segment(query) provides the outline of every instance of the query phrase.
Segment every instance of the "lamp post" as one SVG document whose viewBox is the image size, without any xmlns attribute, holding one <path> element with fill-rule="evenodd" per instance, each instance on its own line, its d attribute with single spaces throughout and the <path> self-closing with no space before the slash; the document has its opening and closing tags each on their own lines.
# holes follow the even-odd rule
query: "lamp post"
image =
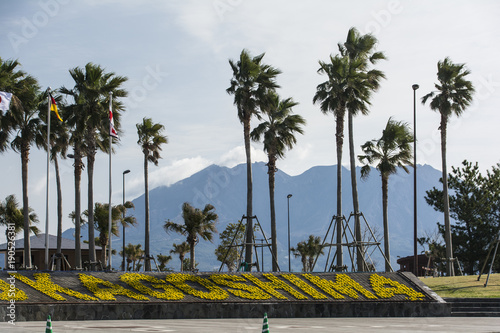
<svg viewBox="0 0 500 333">
<path fill-rule="evenodd" d="M 416 91 L 420 86 L 417 84 L 413 84 L 412 87 L 413 91 L 414 107 L 414 161 L 414 272 L 415 276 L 418 276 L 418 257 L 417 248 L 417 165 L 416 142 L 417 138 L 416 133 Z"/>
<path fill-rule="evenodd" d="M 122 235 L 123 240 L 122 245 L 122 269 L 124 272 L 126 267 L 125 262 L 125 223 L 122 223 Z M 125 175 L 129 173 L 131 171 L 129 170 L 125 170 L 122 175 L 123 177 L 122 186 L 123 184 L 123 199 L 122 201 L 124 206 L 125 202 Z M 123 220 L 125 217 L 125 209 L 123 212 Z"/>
<path fill-rule="evenodd" d="M 289 204 L 289 200 L 292 196 L 292 194 L 288 194 L 287 197 L 287 202 L 288 220 L 288 254 L 289 268 L 289 272 L 291 272 L 291 257 L 290 255 L 291 253 L 290 248 L 291 250 L 290 243 L 290 215 Z"/>
</svg>

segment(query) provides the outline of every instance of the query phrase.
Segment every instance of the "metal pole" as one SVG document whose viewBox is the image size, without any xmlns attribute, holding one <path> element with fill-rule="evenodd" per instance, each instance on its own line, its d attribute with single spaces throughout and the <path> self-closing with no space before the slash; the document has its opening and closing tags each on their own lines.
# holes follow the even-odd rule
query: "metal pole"
<svg viewBox="0 0 500 333">
<path fill-rule="evenodd" d="M 288 254 L 289 268 L 289 272 L 291 272 L 291 257 L 290 234 L 290 215 L 289 204 L 289 200 L 292 196 L 292 194 L 288 194 L 287 197 L 287 202 L 288 220 Z"/>
<path fill-rule="evenodd" d="M 111 270 L 112 268 L 112 258 L 111 260 L 112 254 L 112 205 L 111 201 L 112 197 L 112 157 L 111 159 L 112 153 L 112 137 L 113 136 L 109 135 L 109 193 L 108 216 L 108 238 L 109 236 L 108 245 L 108 269 Z M 112 91 L 109 94 L 109 112 L 112 112 Z M 111 123 L 111 116 L 110 121 Z"/>
<path fill-rule="evenodd" d="M 413 84 L 412 87 L 414 94 L 414 135 L 414 194 L 414 272 L 415 276 L 418 276 L 418 266 L 417 233 L 417 163 L 416 142 L 417 138 L 416 131 L 417 124 L 416 123 L 416 91 L 420 86 L 417 84 Z"/>
<path fill-rule="evenodd" d="M 122 251 L 122 270 L 124 271 L 126 270 L 125 259 L 125 223 L 123 223 L 122 234 L 123 241 Z M 125 174 L 129 173 L 130 171 L 131 170 L 127 170 L 123 171 L 123 182 L 122 180 L 123 188 L 123 198 L 122 203 L 123 201 L 123 207 L 125 204 Z M 125 219 L 125 208 L 123 214 L 123 219 Z"/>
<path fill-rule="evenodd" d="M 49 86 L 47 89 L 48 100 L 47 123 L 47 155 L 46 188 L 46 213 L 45 236 L 45 269 L 49 270 L 49 188 L 50 166 L 50 114 L 51 104 L 50 93 L 51 89 Z"/>
</svg>

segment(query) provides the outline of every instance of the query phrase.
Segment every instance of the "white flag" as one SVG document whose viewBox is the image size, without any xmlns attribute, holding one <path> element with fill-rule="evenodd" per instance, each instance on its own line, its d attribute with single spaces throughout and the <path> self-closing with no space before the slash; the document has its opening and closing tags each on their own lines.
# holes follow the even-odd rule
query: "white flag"
<svg viewBox="0 0 500 333">
<path fill-rule="evenodd" d="M 11 98 L 12 100 L 12 93 L 9 93 L 0 91 L 0 110 L 4 110 L 5 111 L 9 109 Z"/>
</svg>

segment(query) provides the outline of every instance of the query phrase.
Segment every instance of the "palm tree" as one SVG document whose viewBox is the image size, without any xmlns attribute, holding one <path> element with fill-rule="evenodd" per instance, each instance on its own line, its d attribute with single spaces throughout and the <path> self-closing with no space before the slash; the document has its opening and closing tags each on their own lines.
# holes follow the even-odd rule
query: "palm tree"
<svg viewBox="0 0 500 333">
<path fill-rule="evenodd" d="M 295 257 L 301 257 L 303 267 L 303 271 L 306 272 L 312 271 L 314 263 L 316 257 L 324 254 L 324 248 L 321 244 L 321 238 L 313 235 L 310 235 L 307 241 L 302 241 L 298 243 L 296 248 L 290 248 Z"/>
<path fill-rule="evenodd" d="M 413 166 L 412 162 L 413 154 L 411 145 L 413 141 L 413 137 L 407 123 L 394 121 L 391 117 L 388 121 L 380 139 L 368 141 L 361 147 L 363 151 L 364 155 L 358 156 L 360 162 L 365 163 L 361 170 L 361 174 L 362 178 L 367 178 L 371 170 L 370 164 L 376 163 L 376 167 L 380 173 L 382 181 L 383 222 L 384 234 L 385 271 L 391 272 L 390 258 L 389 235 L 388 212 L 388 184 L 389 176 L 396 173 L 399 166 L 406 172 L 409 173 L 407 166 Z"/>
<path fill-rule="evenodd" d="M 213 210 L 216 208 L 208 203 L 203 210 L 193 207 L 187 202 L 182 205 L 182 216 L 184 220 L 184 224 L 178 224 L 171 221 L 165 221 L 164 228 L 167 233 L 173 231 L 185 236 L 190 249 L 191 270 L 194 270 L 195 256 L 195 245 L 199 242 L 199 236 L 204 240 L 212 241 L 213 233 L 217 231 L 215 225 L 218 218 L 217 214 Z"/>
<path fill-rule="evenodd" d="M 51 112 L 51 118 L 50 159 L 54 162 L 55 171 L 57 194 L 57 215 L 58 219 L 57 230 L 56 270 L 60 270 L 62 248 L 62 221 L 63 217 L 62 206 L 62 191 L 58 155 L 65 160 L 69 142 L 69 136 L 67 128 L 62 122 L 58 120 L 55 113 Z M 41 104 L 40 113 L 40 117 L 43 123 L 36 138 L 36 144 L 38 148 L 44 148 L 47 152 L 47 125 L 46 112 L 43 111 L 48 107 L 47 103 Z M 58 108 L 61 109 L 62 102 L 60 96 L 56 96 L 55 99 L 57 102 Z M 47 100 L 47 95 L 44 99 Z"/>
<path fill-rule="evenodd" d="M 156 258 L 160 264 L 159 264 L 158 268 L 160 272 L 166 270 L 166 264 L 170 261 L 172 260 L 172 256 L 168 255 L 166 255 L 158 254 Z"/>
<path fill-rule="evenodd" d="M 73 149 L 73 154 L 66 155 L 70 158 L 74 158 L 74 172 L 75 204 L 75 216 L 74 220 L 75 224 L 75 264 L 78 269 L 82 267 L 80 236 L 81 232 L 81 214 L 82 210 L 81 205 L 81 175 L 84 168 L 83 158 L 86 150 L 85 143 L 83 139 L 83 128 L 85 128 L 85 118 L 83 100 L 79 99 L 79 95 L 78 95 L 61 87 L 61 92 L 68 94 L 73 94 L 75 101 L 81 100 L 70 105 L 67 105 L 63 114 L 64 122 L 69 131 L 70 136 L 69 143 Z"/>
<path fill-rule="evenodd" d="M 455 64 L 447 57 L 443 61 L 439 61 L 437 65 L 438 69 L 437 76 L 439 83 L 434 84 L 437 91 L 433 91 L 422 97 L 422 103 L 424 104 L 431 98 L 430 107 L 433 111 L 439 111 L 441 118 L 440 124 L 441 138 L 442 172 L 443 194 L 443 204 L 445 231 L 445 235 L 447 266 L 447 276 L 454 276 L 452 244 L 449 211 L 449 203 L 447 173 L 446 152 L 446 147 L 447 125 L 449 119 L 453 114 L 460 116 L 471 103 L 475 90 L 471 81 L 466 78 L 471 72 L 465 68 L 465 64 Z"/>
<path fill-rule="evenodd" d="M 102 253 L 101 260 L 103 264 L 107 262 L 107 247 L 109 236 L 109 204 L 95 203 L 94 214 L 94 227 L 99 233 L 99 242 L 102 249 Z M 132 203 L 128 201 L 123 205 L 112 206 L 111 213 L 111 231 L 114 236 L 119 236 L 118 222 L 132 225 L 136 223 L 135 217 L 131 216 L 123 218 L 123 214 L 126 209 L 133 207 Z M 84 215 L 89 216 L 88 211 L 84 211 Z"/>
<path fill-rule="evenodd" d="M 158 161 L 161 157 L 159 152 L 162 150 L 161 145 L 168 143 L 167 136 L 163 135 L 164 126 L 159 123 L 153 123 L 152 119 L 145 117 L 142 123 L 136 124 L 138 136 L 139 138 L 137 142 L 141 147 L 144 157 L 144 172 L 145 194 L 145 271 L 151 271 L 150 256 L 150 229 L 149 206 L 148 172 L 148 162 L 152 162 L 156 166 L 158 165 Z"/>
<path fill-rule="evenodd" d="M 233 76 L 230 82 L 230 87 L 226 89 L 227 94 L 234 95 L 234 105 L 236 105 L 239 119 L 243 126 L 245 151 L 246 155 L 247 177 L 247 209 L 246 213 L 247 225 L 246 232 L 245 261 L 248 263 L 252 262 L 252 257 L 253 227 L 252 223 L 253 211 L 253 193 L 252 172 L 251 157 L 250 134 L 251 127 L 250 122 L 253 116 L 259 116 L 259 106 L 264 100 L 269 90 L 273 90 L 279 87 L 275 82 L 276 77 L 281 71 L 268 65 L 261 63 L 265 53 L 252 57 L 247 50 L 242 50 L 238 61 L 228 60 L 233 72 Z"/>
<path fill-rule="evenodd" d="M 88 199 L 89 225 L 93 225 L 94 221 L 94 216 L 93 179 L 95 156 L 99 148 L 105 150 L 107 146 L 100 146 L 98 140 L 98 134 L 109 136 L 109 119 L 108 110 L 110 94 L 112 92 L 113 116 L 115 127 L 119 132 L 120 126 L 121 111 L 125 111 L 123 105 L 117 98 L 126 97 L 127 93 L 121 86 L 127 81 L 127 77 L 119 76 L 112 72 L 108 73 L 101 66 L 91 63 L 87 63 L 83 69 L 78 67 L 69 70 L 71 76 L 75 82 L 75 86 L 71 89 L 61 88 L 62 93 L 70 95 L 74 98 L 74 102 L 79 104 L 83 113 L 82 118 L 74 124 L 78 125 L 78 130 L 83 134 L 82 138 L 85 142 L 85 155 L 87 159 L 88 191 Z M 94 235 L 94 229 L 89 226 L 89 258 L 91 262 L 95 262 L 96 257 Z"/>
<path fill-rule="evenodd" d="M 7 198 L 2 202 L 0 202 L 0 226 L 4 226 L 6 229 L 5 231 L 7 240 L 9 240 L 8 234 L 12 232 L 14 233 L 14 236 L 23 231 L 24 227 L 24 220 L 23 211 L 19 208 L 19 204 L 14 194 L 5 197 Z M 33 224 L 39 222 L 38 216 L 34 213 L 32 208 L 30 206 L 29 210 L 30 232 L 36 235 L 40 234 L 40 230 Z"/>
<path fill-rule="evenodd" d="M 342 218 L 342 161 L 345 111 L 346 111 L 348 83 L 347 79 L 348 65 L 347 59 L 338 55 L 330 55 L 330 63 L 319 61 L 320 67 L 318 71 L 319 74 L 327 74 L 328 80 L 318 85 L 317 90 L 313 99 L 313 104 L 320 103 L 320 109 L 324 114 L 333 113 L 336 123 L 336 143 L 337 165 L 337 211 L 336 218 L 337 232 L 336 240 L 337 246 L 336 250 L 337 256 L 337 267 L 343 267 L 342 242 L 343 225 Z"/>
<path fill-rule="evenodd" d="M 370 69 L 370 64 L 374 64 L 380 60 L 386 59 L 385 55 L 381 52 L 375 52 L 374 50 L 378 40 L 371 34 L 361 35 L 357 29 L 353 27 L 348 32 L 346 40 L 343 44 L 338 44 L 340 54 L 348 59 L 349 67 L 349 78 L 350 84 L 354 89 L 350 90 L 349 102 L 347 103 L 348 119 L 348 126 L 351 180 L 355 226 L 355 237 L 358 244 L 362 242 L 359 205 L 357 186 L 354 143 L 353 126 L 353 117 L 360 113 L 366 116 L 369 112 L 368 107 L 370 104 L 371 93 L 379 88 L 380 82 L 385 76 L 381 71 L 374 69 Z M 362 246 L 358 246 L 357 251 L 357 265 L 358 271 L 365 271 L 364 263 Z"/>
<path fill-rule="evenodd" d="M 127 271 L 131 271 L 129 270 L 135 271 L 136 269 L 136 261 L 138 260 L 143 256 L 144 252 L 141 248 L 143 246 L 140 244 L 134 245 L 130 243 L 125 247 L 125 255 L 127 259 Z M 118 254 L 123 255 L 123 250 Z M 132 267 L 129 267 L 130 263 L 132 263 Z"/>
<path fill-rule="evenodd" d="M 271 232 L 272 248 L 272 257 L 273 255 L 272 267 L 273 271 L 279 271 L 277 255 L 277 237 L 274 194 L 275 184 L 276 162 L 278 158 L 283 158 L 287 149 L 292 149 L 296 142 L 295 133 L 303 134 L 302 126 L 306 123 L 302 116 L 292 114 L 292 108 L 298 104 L 290 98 L 281 101 L 277 93 L 271 92 L 268 98 L 268 103 L 262 107 L 263 113 L 267 116 L 268 120 L 264 121 L 251 132 L 251 137 L 254 141 L 258 141 L 263 137 L 264 150 L 268 156 L 269 193 L 270 197 Z"/>
<path fill-rule="evenodd" d="M 40 88 L 36 79 L 23 73 L 18 75 L 18 79 L 12 84 L 13 102 L 9 111 L 5 114 L 4 119 L 8 127 L 7 132 L 12 132 L 16 133 L 12 139 L 10 145 L 13 150 L 21 154 L 22 175 L 23 208 L 24 224 L 24 268 L 32 268 L 31 255 L 31 248 L 29 238 L 30 228 L 29 213 L 28 190 L 28 165 L 30 150 L 35 141 L 35 138 L 40 129 L 40 120 L 38 116 L 39 107 L 43 100 L 43 95 L 40 91 Z"/>
<path fill-rule="evenodd" d="M 10 60 L 2 61 L 0 56 L 0 91 L 10 92 L 13 93 L 20 81 L 26 77 L 26 73 L 18 69 L 20 63 L 16 60 Z M 9 136 L 12 129 L 10 125 L 8 117 L 7 112 L 4 114 L 3 110 L 0 110 L 0 153 L 1 153 L 8 149 L 9 145 L 8 144 Z M 11 104 L 19 106 L 18 100 L 14 97 Z"/>
<path fill-rule="evenodd" d="M 171 254 L 177 254 L 181 263 L 180 273 L 181 272 L 183 271 L 183 264 L 185 255 L 189 252 L 190 252 L 190 245 L 186 242 L 181 242 L 183 243 L 176 245 L 178 244 L 173 243 L 173 249 L 171 250 L 170 251 Z"/>
</svg>

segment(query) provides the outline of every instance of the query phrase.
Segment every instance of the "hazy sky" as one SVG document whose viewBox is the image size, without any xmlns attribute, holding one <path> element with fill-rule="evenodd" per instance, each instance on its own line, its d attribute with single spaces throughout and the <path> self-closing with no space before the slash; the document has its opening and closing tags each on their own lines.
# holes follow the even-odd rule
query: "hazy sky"
<svg viewBox="0 0 500 333">
<path fill-rule="evenodd" d="M 143 155 L 137 144 L 136 124 L 146 116 L 164 125 L 169 139 L 158 167 L 150 166 L 150 187 L 168 184 L 184 178 L 213 163 L 229 166 L 244 162 L 243 131 L 230 95 L 225 92 L 232 74 L 227 59 L 237 59 L 243 47 L 255 55 L 265 52 L 264 62 L 281 69 L 283 73 L 278 77 L 279 93 L 283 98 L 291 97 L 300 104 L 293 110 L 307 119 L 305 134 L 299 137 L 297 145 L 277 167 L 292 175 L 300 174 L 314 165 L 335 165 L 334 117 L 323 115 L 312 101 L 317 85 L 327 79 L 317 74 L 318 60 L 328 60 L 329 55 L 337 52 L 337 43 L 344 41 L 349 28 L 354 26 L 364 33 L 372 32 L 379 40 L 378 48 L 389 58 L 376 66 L 388 76 L 373 98 L 370 115 L 355 118 L 355 145 L 360 154 L 359 146 L 368 140 L 378 138 L 389 117 L 413 123 L 413 83 L 419 83 L 418 98 L 434 89 L 438 61 L 448 56 L 455 62 L 466 63 L 477 90 L 474 103 L 460 119 L 453 118 L 449 126 L 448 141 L 448 165 L 459 165 L 462 160 L 478 161 L 483 171 L 498 162 L 500 112 L 500 67 L 499 63 L 500 1 L 367 1 L 181 0 L 176 1 L 88 0 L 79 1 L 57 0 L 35 1 L 2 1 L 0 5 L 0 58 L 20 60 L 23 70 L 36 77 L 43 88 L 74 87 L 67 70 L 91 62 L 104 66 L 107 71 L 129 77 L 125 86 L 130 96 L 123 100 L 127 108 L 122 120 L 121 144 L 113 158 L 113 203 L 122 201 L 122 171 L 129 168 L 132 172 L 126 176 L 127 200 L 143 194 Z M 418 163 L 441 169 L 439 115 L 418 102 L 417 108 Z M 33 148 L 29 165 L 29 203 L 38 214 L 44 231 L 46 155 Z M 0 156 L 0 200 L 13 193 L 21 200 L 21 163 L 19 154 L 10 151 Z M 108 156 L 99 152 L 95 166 L 95 201 L 108 201 Z M 73 171 L 71 159 L 60 162 L 63 180 L 65 229 L 72 225 L 67 216 L 73 208 Z M 254 143 L 253 160 L 266 160 L 260 144 Z M 51 218 L 55 221 L 55 181 L 51 181 Z M 86 207 L 86 172 L 82 179 L 82 207 Z M 344 165 L 348 164 L 348 150 L 345 144 Z M 50 233 L 56 233 L 56 223 L 51 221 Z"/>
</svg>

